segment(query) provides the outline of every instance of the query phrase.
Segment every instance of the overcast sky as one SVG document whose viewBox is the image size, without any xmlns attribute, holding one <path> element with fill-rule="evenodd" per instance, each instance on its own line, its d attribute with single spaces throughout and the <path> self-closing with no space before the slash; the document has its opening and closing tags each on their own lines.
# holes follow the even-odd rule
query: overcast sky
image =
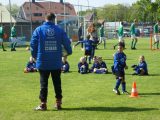
<svg viewBox="0 0 160 120">
<path fill-rule="evenodd" d="M 82 5 L 88 6 L 89 3 L 89 6 L 100 7 L 106 4 L 117 4 L 119 3 L 124 4 L 128 4 L 132 5 L 131 4 L 136 2 L 138 0 L 64 0 L 65 2 L 69 2 L 73 4 L 78 4 L 78 3 Z M 21 5 L 26 1 L 30 1 L 28 0 L 10 0 L 11 2 L 11 4 L 16 4 L 20 6 Z M 0 0 L 0 4 L 1 2 L 4 6 L 5 5 L 9 3 L 9 0 Z M 57 2 L 61 0 L 39 0 L 42 1 L 50 1 Z"/>
</svg>

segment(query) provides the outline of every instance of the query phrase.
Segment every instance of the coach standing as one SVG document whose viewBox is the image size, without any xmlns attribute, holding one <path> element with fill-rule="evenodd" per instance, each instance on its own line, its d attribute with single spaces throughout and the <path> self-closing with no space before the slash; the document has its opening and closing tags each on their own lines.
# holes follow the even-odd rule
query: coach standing
<svg viewBox="0 0 160 120">
<path fill-rule="evenodd" d="M 51 75 L 54 87 L 56 100 L 55 108 L 57 109 L 61 109 L 62 99 L 61 79 L 61 67 L 62 49 L 62 45 L 65 48 L 68 54 L 68 55 L 72 54 L 72 50 L 71 48 L 69 39 L 64 31 L 54 24 L 55 19 L 55 15 L 52 13 L 50 13 L 46 15 L 44 24 L 38 27 L 34 32 L 32 36 L 30 45 L 31 47 L 31 53 L 33 58 L 36 59 L 36 67 L 38 68 L 40 75 L 40 96 L 39 96 L 41 103 L 38 107 L 35 108 L 35 110 L 47 110 L 47 105 L 48 85 L 48 80 L 50 73 Z"/>
</svg>

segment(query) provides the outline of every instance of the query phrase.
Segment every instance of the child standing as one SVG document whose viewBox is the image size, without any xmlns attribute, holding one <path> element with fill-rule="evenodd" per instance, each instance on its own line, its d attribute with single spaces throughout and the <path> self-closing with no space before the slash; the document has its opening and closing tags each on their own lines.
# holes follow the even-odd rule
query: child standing
<svg viewBox="0 0 160 120">
<path fill-rule="evenodd" d="M 91 64 L 91 56 L 93 48 L 93 43 L 95 43 L 91 40 L 90 39 L 90 35 L 87 35 L 87 39 L 83 41 L 79 41 L 78 43 L 73 46 L 74 47 L 81 43 L 84 43 L 85 53 L 84 52 L 86 59 L 87 62 L 87 56 L 89 60 L 89 64 Z"/>
<path fill-rule="evenodd" d="M 135 25 L 139 22 L 135 19 L 134 18 L 134 23 L 132 23 L 130 29 L 132 42 L 131 45 L 131 49 L 134 50 L 136 49 L 136 45 L 138 41 L 138 39 L 135 34 L 136 34 L 135 31 Z"/>
<path fill-rule="evenodd" d="M 32 57 L 30 57 L 29 62 L 27 64 L 25 70 L 24 68 L 24 73 L 33 72 L 37 72 L 36 63 Z"/>
<path fill-rule="evenodd" d="M 159 41 L 160 37 L 159 39 L 159 33 L 158 35 L 159 31 L 159 28 L 158 27 L 160 23 L 160 20 L 157 20 L 157 22 L 154 26 L 154 42 L 153 46 L 155 47 L 156 44 L 156 48 L 159 49 Z"/>
<path fill-rule="evenodd" d="M 134 68 L 135 73 L 131 74 L 134 75 L 148 75 L 147 62 L 146 64 L 145 58 L 142 54 L 139 58 L 139 64 L 137 65 L 133 65 L 132 68 Z"/>
<path fill-rule="evenodd" d="M 126 64 L 126 56 L 124 52 L 123 53 L 123 49 L 124 49 L 122 44 L 120 43 L 118 47 L 118 51 L 114 54 L 114 68 L 113 66 L 115 77 L 116 75 L 116 84 L 113 90 L 117 95 L 120 95 L 120 91 L 118 89 L 120 85 L 121 83 L 122 85 L 122 94 L 128 94 L 128 92 L 126 90 L 125 74 L 124 68 L 125 69 L 127 69 L 128 68 Z"/>
<path fill-rule="evenodd" d="M 118 44 L 120 43 L 123 44 L 124 49 L 125 47 L 125 42 L 123 37 L 124 35 L 123 31 L 123 27 L 124 23 L 122 21 L 121 24 L 119 27 L 118 31 L 119 43 L 118 43 L 115 45 L 114 44 L 114 48 L 115 50 L 116 46 L 120 45 Z"/>
<path fill-rule="evenodd" d="M 85 57 L 81 57 L 80 60 L 80 62 L 78 64 L 78 72 L 82 74 L 86 74 L 88 71 L 89 66 L 87 62 L 86 63 L 86 58 Z"/>
<path fill-rule="evenodd" d="M 61 71 L 64 73 L 69 72 L 69 68 L 70 68 L 69 64 L 67 60 L 67 56 L 63 56 L 65 57 L 62 57 L 62 66 Z"/>
</svg>

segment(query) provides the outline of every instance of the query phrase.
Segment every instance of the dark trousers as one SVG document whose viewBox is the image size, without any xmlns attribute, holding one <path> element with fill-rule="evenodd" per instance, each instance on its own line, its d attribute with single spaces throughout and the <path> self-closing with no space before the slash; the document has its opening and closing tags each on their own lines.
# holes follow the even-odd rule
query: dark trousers
<svg viewBox="0 0 160 120">
<path fill-rule="evenodd" d="M 61 99 L 62 97 L 61 81 L 61 70 L 59 69 L 57 70 L 39 70 L 40 76 L 40 83 L 41 87 L 40 90 L 40 94 L 39 99 L 40 97 L 41 102 L 47 102 L 48 88 L 48 83 L 49 75 L 51 74 L 53 84 L 55 93 L 55 97 L 58 99 Z"/>
<path fill-rule="evenodd" d="M 91 56 L 92 60 L 95 54 L 95 51 L 96 47 L 94 44 L 92 47 L 92 48 Z"/>
</svg>

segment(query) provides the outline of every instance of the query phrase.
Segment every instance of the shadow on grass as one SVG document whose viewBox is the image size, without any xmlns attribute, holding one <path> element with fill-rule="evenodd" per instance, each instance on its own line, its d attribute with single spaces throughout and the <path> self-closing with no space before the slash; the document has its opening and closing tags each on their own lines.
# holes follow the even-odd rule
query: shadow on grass
<svg viewBox="0 0 160 120">
<path fill-rule="evenodd" d="M 159 110 L 156 108 L 139 108 L 125 107 L 83 107 L 81 108 L 63 108 L 62 110 L 70 111 L 75 110 L 79 110 L 94 111 L 100 111 L 115 112 L 134 112 L 138 111 L 136 112 L 146 111 Z"/>
<path fill-rule="evenodd" d="M 160 74 L 150 74 L 147 76 L 160 76 Z"/>
<path fill-rule="evenodd" d="M 145 95 L 143 96 L 148 95 L 160 95 L 160 93 L 139 93 L 139 95 Z"/>
</svg>

